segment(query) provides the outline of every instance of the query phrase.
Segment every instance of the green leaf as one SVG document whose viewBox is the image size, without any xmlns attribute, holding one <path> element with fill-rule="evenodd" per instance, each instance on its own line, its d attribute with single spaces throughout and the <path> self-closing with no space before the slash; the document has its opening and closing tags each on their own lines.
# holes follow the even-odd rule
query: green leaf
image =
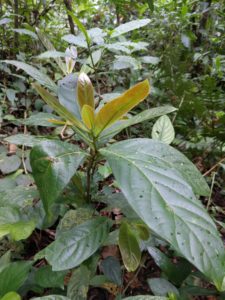
<svg viewBox="0 0 225 300">
<path fill-rule="evenodd" d="M 91 272 L 90 271 L 86 266 L 82 265 L 80 267 L 74 270 L 69 282 L 67 290 L 67 295 L 70 299 L 77 300 L 86 300 L 87 298 L 87 294 L 89 289 L 90 279 Z"/>
<path fill-rule="evenodd" d="M 78 77 L 77 88 L 77 97 L 80 108 L 81 110 L 84 105 L 87 105 L 94 109 L 95 104 L 94 103 L 94 91 L 90 78 L 84 73 L 80 73 Z"/>
<path fill-rule="evenodd" d="M 122 256 L 123 262 L 126 268 L 129 272 L 131 272 L 135 271 L 138 267 L 140 263 L 141 259 L 141 252 L 138 241 L 135 234 L 133 233 L 131 229 L 127 223 L 123 223 L 120 228 L 119 235 L 119 248 Z"/>
<path fill-rule="evenodd" d="M 176 287 L 168 281 L 166 279 L 162 278 L 150 278 L 152 279 L 148 279 L 147 281 L 154 295 L 159 296 L 167 296 L 171 293 L 175 294 L 175 295 L 179 296 L 179 293 Z"/>
<path fill-rule="evenodd" d="M 137 84 L 125 92 L 121 95 L 104 105 L 96 115 L 94 131 L 97 137 L 104 129 L 110 126 L 122 117 L 133 108 L 145 99 L 148 95 L 150 91 L 150 86 L 147 79 Z"/>
<path fill-rule="evenodd" d="M 141 69 L 141 65 L 139 61 L 136 59 L 134 57 L 121 55 L 122 56 L 116 56 L 113 65 L 113 69 L 116 70 L 128 69 L 129 68 L 134 70 Z"/>
<path fill-rule="evenodd" d="M 146 0 L 146 2 L 147 2 L 149 7 L 152 12 L 154 11 L 154 0 Z"/>
<path fill-rule="evenodd" d="M 38 39 L 38 36 L 32 31 L 25 29 L 20 28 L 18 29 L 12 29 L 13 31 L 18 33 L 21 34 L 27 35 L 31 37 L 36 40 Z"/>
<path fill-rule="evenodd" d="M 21 300 L 21 299 L 20 295 L 15 292 L 10 292 L 6 294 L 0 299 L 1 300 Z"/>
<path fill-rule="evenodd" d="M 74 116 L 80 120 L 80 110 L 77 97 L 77 84 L 78 78 L 76 74 L 69 74 L 61 80 L 58 81 L 58 93 L 59 103 L 66 108 L 68 112 L 72 113 Z"/>
<path fill-rule="evenodd" d="M 53 114 L 49 113 L 39 112 L 39 113 L 31 115 L 29 118 L 22 120 L 21 121 L 22 124 L 29 126 L 38 126 L 51 127 L 55 127 L 58 126 L 54 124 L 49 121 L 53 119 L 56 120 L 60 120 L 62 119 Z"/>
<path fill-rule="evenodd" d="M 2 297 L 9 292 L 13 291 L 17 291 L 23 284 L 27 278 L 28 277 L 28 273 L 31 267 L 31 262 L 14 262 L 12 263 L 11 263 L 5 268 L 0 273 L 0 297 Z"/>
<path fill-rule="evenodd" d="M 1 272 L 4 268 L 10 264 L 11 258 L 11 252 L 9 249 L 7 252 L 0 257 L 0 274 Z"/>
<path fill-rule="evenodd" d="M 94 110 L 91 106 L 84 104 L 82 110 L 81 114 L 82 116 L 82 120 L 86 127 L 90 130 L 93 128 L 94 128 L 95 121 L 95 117 Z"/>
<path fill-rule="evenodd" d="M 156 140 L 159 140 L 167 144 L 171 144 L 175 137 L 175 132 L 172 124 L 168 116 L 166 115 L 162 116 L 155 122 L 155 123 L 152 129 L 152 138 Z"/>
<path fill-rule="evenodd" d="M 34 278 L 35 284 L 36 284 L 43 288 L 63 288 L 64 286 L 64 279 L 67 273 L 66 271 L 55 272 L 53 271 L 52 270 L 51 266 L 47 265 L 38 269 L 35 273 Z"/>
<path fill-rule="evenodd" d="M 130 126 L 158 117 L 165 114 L 173 112 L 177 109 L 171 106 L 162 106 L 164 107 L 159 107 L 146 110 L 127 120 L 121 121 L 116 124 L 112 127 L 108 129 L 104 130 L 100 136 L 100 138 L 104 140 L 112 137 L 117 134 L 124 129 Z"/>
<path fill-rule="evenodd" d="M 37 190 L 36 187 L 30 186 L 14 186 L 16 187 L 1 190 L 0 207 L 12 207 L 24 209 L 28 205 L 32 206 L 34 198 L 38 198 L 39 195 Z M 12 180 L 15 181 L 15 179 Z"/>
<path fill-rule="evenodd" d="M 54 50 L 49 50 L 51 51 L 46 51 L 42 53 L 35 57 L 37 59 L 43 59 L 56 58 L 69 56 L 64 52 L 62 52 Z"/>
<path fill-rule="evenodd" d="M 56 111 L 61 117 L 70 122 L 74 125 L 81 129 L 86 130 L 85 126 L 69 111 L 63 106 L 59 103 L 55 97 L 46 90 L 37 84 L 35 83 L 34 82 L 33 86 L 37 91 L 46 103 Z"/>
<path fill-rule="evenodd" d="M 36 222 L 33 220 L 29 221 L 20 221 L 10 224 L 1 224 L 0 227 L 0 238 L 4 236 L 9 234 L 13 240 L 17 241 L 25 239 L 29 237 L 35 228 Z"/>
<path fill-rule="evenodd" d="M 154 247 L 148 247 L 147 249 L 150 255 L 151 255 L 158 267 L 162 268 L 161 269 L 171 282 L 175 284 L 176 285 L 180 286 L 181 284 L 187 277 L 191 272 L 192 270 L 192 265 L 186 261 L 179 260 L 178 264 L 173 264 L 169 258 L 162 252 L 158 249 Z"/>
<path fill-rule="evenodd" d="M 19 69 L 21 69 L 24 71 L 33 78 L 40 83 L 40 84 L 45 86 L 51 90 L 55 92 L 57 91 L 57 87 L 53 81 L 45 74 L 40 71 L 34 67 L 23 62 L 12 60 L 5 60 L 1 62 L 4 62 L 15 66 Z"/>
<path fill-rule="evenodd" d="M 71 269 L 80 265 L 84 261 L 97 251 L 97 250 L 103 243 L 107 237 L 108 233 L 111 223 L 109 219 L 102 217 L 98 217 L 74 227 L 60 235 L 57 239 L 40 253 L 42 258 L 44 256 L 52 266 L 53 271 L 57 271 Z"/>
<path fill-rule="evenodd" d="M 141 62 L 145 64 L 150 64 L 155 65 L 159 63 L 160 59 L 158 57 L 150 56 L 144 56 L 140 57 Z"/>
<path fill-rule="evenodd" d="M 218 289 L 223 289 L 222 285 L 225 273 L 224 269 L 225 257 L 224 247 L 216 227 L 212 220 L 207 213 L 200 202 L 196 199 L 190 186 L 183 178 L 189 173 L 189 180 L 195 188 L 204 181 L 194 165 L 180 153 L 171 147 L 160 142 L 147 139 L 136 139 L 117 143 L 99 152 L 106 157 L 112 169 L 113 173 L 120 188 L 131 206 L 149 228 L 172 245 L 174 249 L 199 269 L 203 273 L 214 282 Z"/>
<path fill-rule="evenodd" d="M 87 48 L 87 43 L 84 36 L 80 34 L 81 35 L 76 36 L 72 34 L 67 34 L 62 37 L 62 40 L 64 40 L 69 43 L 83 48 Z"/>
<path fill-rule="evenodd" d="M 3 174 L 7 174 L 11 173 L 15 171 L 19 168 L 21 164 L 21 160 L 17 155 L 7 156 L 7 154 L 3 153 L 4 154 L 0 154 L 0 169 Z"/>
<path fill-rule="evenodd" d="M 46 49 L 50 51 L 56 51 L 56 49 L 55 48 L 46 35 L 37 28 L 36 29 L 36 30 L 38 37 Z M 64 62 L 62 61 L 60 57 L 55 57 L 54 59 L 57 64 L 64 74 L 66 74 L 66 66 Z"/>
<path fill-rule="evenodd" d="M 114 29 L 111 35 L 112 38 L 117 37 L 123 34 L 134 30 L 142 27 L 145 26 L 150 23 L 151 20 L 149 19 L 138 19 L 140 20 L 136 20 L 128 22 L 124 24 L 120 25 Z"/>
<path fill-rule="evenodd" d="M 46 140 L 46 136 L 38 136 L 26 134 L 15 134 L 17 135 L 13 135 L 4 139 L 7 142 L 18 145 L 24 145 L 30 147 L 32 147 L 39 144 L 45 140 Z"/>
<path fill-rule="evenodd" d="M 119 260 L 115 257 L 111 256 L 106 257 L 101 263 L 101 267 L 105 276 L 112 282 L 119 286 L 123 285 L 122 284 L 122 275 L 121 268 Z"/>
<path fill-rule="evenodd" d="M 49 216 L 51 215 L 51 206 L 56 200 L 62 192 L 66 185 L 67 185 L 86 155 L 84 151 L 83 153 L 77 146 L 63 142 L 59 141 L 45 141 L 40 144 L 35 146 L 32 150 L 30 155 L 31 165 L 33 171 L 33 175 L 36 183 L 38 187 L 40 194 L 42 200 L 46 211 Z"/>
<path fill-rule="evenodd" d="M 82 23 L 80 21 L 72 12 L 67 10 L 67 13 L 71 16 L 73 20 L 76 24 L 81 32 L 83 33 L 88 44 L 90 43 L 90 38 L 86 29 Z"/>
<path fill-rule="evenodd" d="M 91 56 L 88 57 L 85 63 L 82 67 L 80 71 L 81 72 L 88 74 L 90 73 L 94 73 L 94 66 L 96 66 L 100 60 L 102 55 L 103 50 L 102 49 L 98 49 L 98 50 L 92 52 Z M 92 55 L 92 60 L 91 58 Z"/>
<path fill-rule="evenodd" d="M 122 42 L 118 42 L 110 44 L 104 44 L 104 47 L 109 51 L 117 53 L 121 51 L 121 52 L 125 52 L 126 54 L 130 54 L 136 51 L 145 50 L 147 50 L 148 43 L 142 42 L 135 42 L 126 41 Z"/>
</svg>

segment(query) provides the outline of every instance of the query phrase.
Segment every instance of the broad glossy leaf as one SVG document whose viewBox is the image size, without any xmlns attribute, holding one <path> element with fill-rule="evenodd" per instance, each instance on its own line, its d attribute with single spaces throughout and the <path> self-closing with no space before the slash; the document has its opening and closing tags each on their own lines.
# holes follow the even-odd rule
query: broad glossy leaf
<svg viewBox="0 0 225 300">
<path fill-rule="evenodd" d="M 20 167 L 21 163 L 21 159 L 16 155 L 8 156 L 4 153 L 2 154 L 0 154 L 0 169 L 3 174 L 7 174 L 11 173 L 15 171 Z"/>
<path fill-rule="evenodd" d="M 107 237 L 111 223 L 109 219 L 102 217 L 97 217 L 80 225 L 76 226 L 65 232 L 61 235 L 51 244 L 41 252 L 38 256 L 45 257 L 52 266 L 52 269 L 55 271 L 65 270 L 74 268 L 80 265 L 84 261 L 97 251 L 97 250 L 103 243 Z"/>
<path fill-rule="evenodd" d="M 76 36 L 72 34 L 69 34 L 64 36 L 63 35 L 62 40 L 64 40 L 69 43 L 83 48 L 87 48 L 87 43 L 84 36 L 80 34 L 81 35 Z"/>
<path fill-rule="evenodd" d="M 94 73 L 94 66 L 97 65 L 101 58 L 103 50 L 102 49 L 98 49 L 98 50 L 92 52 L 91 56 L 88 57 L 85 63 L 82 67 L 80 71 L 81 72 L 83 72 L 87 74 L 90 73 Z M 92 55 L 92 60 L 91 58 Z"/>
<path fill-rule="evenodd" d="M 159 107 L 145 110 L 135 116 L 123 121 L 121 121 L 117 123 L 113 126 L 103 131 L 100 137 L 105 140 L 105 139 L 110 138 L 117 134 L 124 129 L 130 126 L 158 117 L 165 114 L 173 112 L 177 109 L 171 106 L 162 106 L 164 107 Z"/>
<path fill-rule="evenodd" d="M 141 69 L 141 65 L 139 61 L 133 57 L 131 56 L 125 56 L 120 55 L 122 56 L 116 56 L 113 65 L 113 69 L 116 70 L 129 69 L 129 68 L 134 70 Z"/>
<path fill-rule="evenodd" d="M 55 47 L 53 45 L 46 35 L 37 28 L 36 29 L 36 30 L 38 37 L 46 49 L 50 51 L 56 51 Z M 55 57 L 54 59 L 55 61 L 58 65 L 64 74 L 66 74 L 66 69 L 65 62 L 64 64 L 60 57 Z"/>
<path fill-rule="evenodd" d="M 81 129 L 86 130 L 86 129 L 80 121 L 71 113 L 64 107 L 59 103 L 55 97 L 46 90 L 37 84 L 35 83 L 34 82 L 33 86 L 37 91 L 46 103 L 51 107 L 63 118 L 70 122 L 74 125 Z"/>
<path fill-rule="evenodd" d="M 0 274 L 2 270 L 10 264 L 11 260 L 11 252 L 9 249 L 7 252 L 3 254 L 0 258 Z"/>
<path fill-rule="evenodd" d="M 140 263 L 141 259 L 141 252 L 138 241 L 135 234 L 132 231 L 127 223 L 123 223 L 120 227 L 119 236 L 119 248 L 122 256 L 123 262 L 126 268 L 129 272 L 131 272 L 135 271 L 138 267 Z"/>
<path fill-rule="evenodd" d="M 187 178 L 187 172 L 191 178 L 191 185 L 196 188 L 200 183 L 204 182 L 196 168 L 181 153 L 169 146 L 160 142 L 147 139 L 135 139 L 118 143 L 99 151 L 106 157 L 113 171 L 113 173 L 119 186 L 133 209 L 149 227 L 153 231 L 172 245 L 174 249 L 188 260 L 194 265 L 203 273 L 214 282 L 218 289 L 224 289 L 223 282 L 225 271 L 224 265 L 225 261 L 225 254 L 224 247 L 216 227 L 212 220 L 203 207 L 200 201 L 197 200 L 190 186 L 183 178 Z"/>
<path fill-rule="evenodd" d="M 58 81 L 58 96 L 60 104 L 62 105 L 77 118 L 80 120 L 80 109 L 78 104 L 77 95 L 77 84 L 78 78 L 76 74 L 70 74 L 65 77 L 62 80 Z"/>
<path fill-rule="evenodd" d="M 122 277 L 121 266 L 119 261 L 116 257 L 110 256 L 106 257 L 101 263 L 101 267 L 105 276 L 112 282 L 118 285 L 118 286 L 122 285 Z"/>
<path fill-rule="evenodd" d="M 181 260 L 176 264 L 172 263 L 170 259 L 162 252 L 158 249 L 154 247 L 147 247 L 147 249 L 149 253 L 152 257 L 157 265 L 165 274 L 170 281 L 176 285 L 180 286 L 181 284 L 187 277 L 190 274 L 192 270 L 192 265 L 186 261 L 185 260 Z"/>
<path fill-rule="evenodd" d="M 21 214 L 17 208 L 9 206 L 4 206 L 6 207 L 0 207 L 0 239 L 4 236 L 10 234 L 11 238 L 17 241 L 23 239 L 25 239 L 30 236 L 35 227 L 35 223 L 34 220 L 27 220 L 22 218 L 26 216 L 22 214 Z"/>
<path fill-rule="evenodd" d="M 70 299 L 77 300 L 86 300 L 90 282 L 91 277 L 91 273 L 89 269 L 86 266 L 82 265 L 80 267 L 74 270 L 69 282 L 67 290 L 67 295 Z"/>
<path fill-rule="evenodd" d="M 1 271 L 0 276 L 0 297 L 2 297 L 9 292 L 13 291 L 17 291 L 22 285 L 24 283 L 28 276 L 29 271 L 31 267 L 31 262 L 27 262 L 23 261 L 25 262 L 15 262 L 11 263 L 5 268 Z"/>
<path fill-rule="evenodd" d="M 46 140 L 46 136 L 38 136 L 26 134 L 15 134 L 17 135 L 13 135 L 4 139 L 7 142 L 18 145 L 24 145 L 29 147 L 33 147 L 35 145 L 39 144 L 45 140 Z"/>
<path fill-rule="evenodd" d="M 111 44 L 106 44 L 103 46 L 109 50 L 109 51 L 118 53 L 119 51 L 124 52 L 127 54 L 131 54 L 133 52 L 143 50 L 147 50 L 148 43 L 142 42 L 135 42 L 126 41 L 122 42 L 119 42 Z"/>
<path fill-rule="evenodd" d="M 156 140 L 159 140 L 167 144 L 171 144 L 175 137 L 175 132 L 172 124 L 168 116 L 167 115 L 163 115 L 165 116 L 162 116 L 157 120 L 153 126 L 152 131 L 152 138 Z"/>
<path fill-rule="evenodd" d="M 90 38 L 87 31 L 85 27 L 81 22 L 71 11 L 67 11 L 67 13 L 71 16 L 73 20 L 76 24 L 80 30 L 84 35 L 87 42 L 88 43 L 90 43 Z"/>
<path fill-rule="evenodd" d="M 5 60 L 2 62 L 16 66 L 18 69 L 22 69 L 24 71 L 33 78 L 40 83 L 40 84 L 45 86 L 51 90 L 55 92 L 57 91 L 57 87 L 53 81 L 45 74 L 40 71 L 34 67 L 23 62 L 12 60 Z"/>
<path fill-rule="evenodd" d="M 41 198 L 43 202 L 46 211 L 50 216 L 51 208 L 52 204 L 54 203 L 70 180 L 85 157 L 86 156 L 85 152 L 82 152 L 77 146 L 63 142 L 59 141 L 45 141 L 39 145 L 36 145 L 32 150 L 30 155 L 31 165 L 33 172 L 34 178 L 39 190 Z"/>
<path fill-rule="evenodd" d="M 35 284 L 36 284 L 44 288 L 63 288 L 64 286 L 64 279 L 67 273 L 66 271 L 55 272 L 53 271 L 52 270 L 51 266 L 47 265 L 37 269 L 39 270 L 37 270 L 35 273 L 34 278 Z"/>
<path fill-rule="evenodd" d="M 62 52 L 54 50 L 49 50 L 51 51 L 46 51 L 42 53 L 35 57 L 38 59 L 47 59 L 52 58 L 67 57 L 68 55 L 67 56 L 65 52 Z"/>
<path fill-rule="evenodd" d="M 179 296 L 179 293 L 176 287 L 168 281 L 166 279 L 162 278 L 150 278 L 152 279 L 148 279 L 147 281 L 154 295 L 159 296 L 167 296 L 171 293 L 175 294 L 175 295 Z"/>
<path fill-rule="evenodd" d="M 29 126 L 37 126 L 52 127 L 56 127 L 57 125 L 51 123 L 49 120 L 54 119 L 59 121 L 62 119 L 55 115 L 50 113 L 39 112 L 39 113 L 31 115 L 29 118 L 22 120 L 21 119 L 21 123 Z"/>
<path fill-rule="evenodd" d="M 0 224 L 0 238 L 1 238 L 6 235 L 10 235 L 13 240 L 17 241 L 25 239 L 29 237 L 35 228 L 35 226 L 36 222 L 34 220 L 28 221 L 21 221 L 23 220 L 9 224 L 9 223 L 4 224 Z"/>
<path fill-rule="evenodd" d="M 7 18 L 4 18 L 0 19 L 0 26 L 7 24 L 13 21 L 11 20 L 13 19 Z"/>
<path fill-rule="evenodd" d="M 148 80 L 144 80 L 144 81 L 137 84 L 118 97 L 103 106 L 96 116 L 95 125 L 95 134 L 98 135 L 106 128 L 108 127 L 118 120 L 134 107 L 142 101 L 148 96 L 150 89 L 149 83 Z"/>
<path fill-rule="evenodd" d="M 159 57 L 149 56 L 143 56 L 140 58 L 142 63 L 146 64 L 150 64 L 155 65 L 159 63 L 160 59 Z"/>
<path fill-rule="evenodd" d="M 90 106 L 85 104 L 82 109 L 82 118 L 83 122 L 89 130 L 90 129 L 94 128 L 95 119 L 94 110 L 91 106 Z"/>
<path fill-rule="evenodd" d="M 136 20 L 128 22 L 124 24 L 119 25 L 119 26 L 114 29 L 111 35 L 112 38 L 119 36 L 123 34 L 131 31 L 142 27 L 147 25 L 151 20 L 149 19 L 138 19 L 140 20 Z"/>
<path fill-rule="evenodd" d="M 94 90 L 90 79 L 85 73 L 81 73 L 78 77 L 77 88 L 77 97 L 80 108 L 82 109 L 84 105 L 87 105 L 93 108 L 94 110 Z"/>
<path fill-rule="evenodd" d="M 20 295 L 15 292 L 10 292 L 6 294 L 0 299 L 1 300 L 21 300 L 21 299 Z"/>
</svg>

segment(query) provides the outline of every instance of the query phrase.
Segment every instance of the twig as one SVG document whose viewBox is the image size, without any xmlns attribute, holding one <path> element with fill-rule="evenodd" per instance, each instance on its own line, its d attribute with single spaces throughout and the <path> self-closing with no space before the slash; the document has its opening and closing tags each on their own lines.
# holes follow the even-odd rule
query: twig
<svg viewBox="0 0 225 300">
<path fill-rule="evenodd" d="M 215 184 L 215 180 L 216 172 L 214 172 L 212 178 L 212 184 L 211 185 L 209 198 L 207 203 L 207 207 L 206 208 L 208 212 L 209 208 L 209 207 L 211 203 L 212 194 L 214 185 Z"/>
<path fill-rule="evenodd" d="M 223 162 L 225 161 L 225 157 L 223 158 L 209 169 L 209 170 L 204 173 L 203 176 L 207 176 L 208 175 L 218 166 Z"/>
<path fill-rule="evenodd" d="M 146 255 L 145 257 L 144 255 L 141 263 L 137 270 L 132 278 L 127 284 L 123 290 L 123 293 L 122 293 L 124 296 L 126 292 L 129 287 L 138 276 L 146 260 Z"/>
</svg>

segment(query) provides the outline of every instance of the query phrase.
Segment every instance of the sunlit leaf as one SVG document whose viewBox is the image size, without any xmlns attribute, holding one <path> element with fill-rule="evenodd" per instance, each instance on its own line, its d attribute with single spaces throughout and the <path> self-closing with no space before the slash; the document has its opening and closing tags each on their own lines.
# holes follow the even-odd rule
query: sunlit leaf
<svg viewBox="0 0 225 300">
<path fill-rule="evenodd" d="M 95 125 L 95 134 L 98 135 L 106 128 L 108 127 L 118 120 L 133 108 L 147 97 L 150 91 L 150 86 L 148 80 L 144 80 L 144 81 L 137 84 L 118 97 L 103 106 L 96 116 Z"/>
<path fill-rule="evenodd" d="M 94 127 L 95 119 L 94 111 L 92 107 L 88 105 L 85 104 L 82 109 L 82 119 L 84 123 L 88 129 L 92 129 Z"/>
<path fill-rule="evenodd" d="M 21 69 L 37 81 L 42 85 L 46 86 L 46 87 L 55 92 L 57 91 L 57 87 L 53 81 L 45 74 L 40 71 L 36 68 L 23 62 L 12 60 L 5 60 L 1 62 L 4 62 L 8 64 L 11 64 L 15 66 L 19 69 Z"/>
<path fill-rule="evenodd" d="M 150 21 L 150 19 L 138 19 L 140 20 L 136 20 L 128 22 L 124 24 L 119 25 L 118 27 L 114 29 L 111 35 L 112 38 L 119 36 L 123 34 L 139 28 L 147 25 Z"/>
<path fill-rule="evenodd" d="M 3 300 L 21 300 L 21 299 L 20 295 L 15 292 L 10 292 L 6 294 L 0 299 Z"/>
<path fill-rule="evenodd" d="M 157 120 L 153 126 L 152 131 L 152 138 L 158 140 L 159 140 L 167 144 L 171 144 L 175 137 L 175 133 L 174 128 L 172 123 L 167 115 L 163 115 L 165 116 L 162 116 Z"/>
<path fill-rule="evenodd" d="M 78 78 L 77 87 L 77 97 L 81 110 L 84 104 L 85 106 L 85 104 L 93 108 L 94 108 L 94 90 L 91 81 L 88 76 L 84 73 L 81 73 Z"/>
<path fill-rule="evenodd" d="M 39 190 L 46 212 L 51 216 L 51 207 L 70 180 L 85 157 L 87 155 L 83 152 L 75 145 L 59 141 L 52 141 L 48 140 L 41 143 L 33 148 L 30 155 L 31 164 L 34 178 Z"/>
</svg>

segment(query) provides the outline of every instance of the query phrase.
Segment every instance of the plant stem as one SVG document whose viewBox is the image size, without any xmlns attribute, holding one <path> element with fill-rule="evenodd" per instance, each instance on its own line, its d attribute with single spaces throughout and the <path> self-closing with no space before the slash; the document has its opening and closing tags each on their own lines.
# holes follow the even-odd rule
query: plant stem
<svg viewBox="0 0 225 300">
<path fill-rule="evenodd" d="M 87 193 L 86 191 L 87 198 L 87 202 L 90 203 L 91 201 L 91 184 L 94 173 L 95 167 L 95 161 L 97 154 L 96 150 L 91 149 L 90 152 L 90 157 L 91 155 L 87 168 Z"/>
</svg>

